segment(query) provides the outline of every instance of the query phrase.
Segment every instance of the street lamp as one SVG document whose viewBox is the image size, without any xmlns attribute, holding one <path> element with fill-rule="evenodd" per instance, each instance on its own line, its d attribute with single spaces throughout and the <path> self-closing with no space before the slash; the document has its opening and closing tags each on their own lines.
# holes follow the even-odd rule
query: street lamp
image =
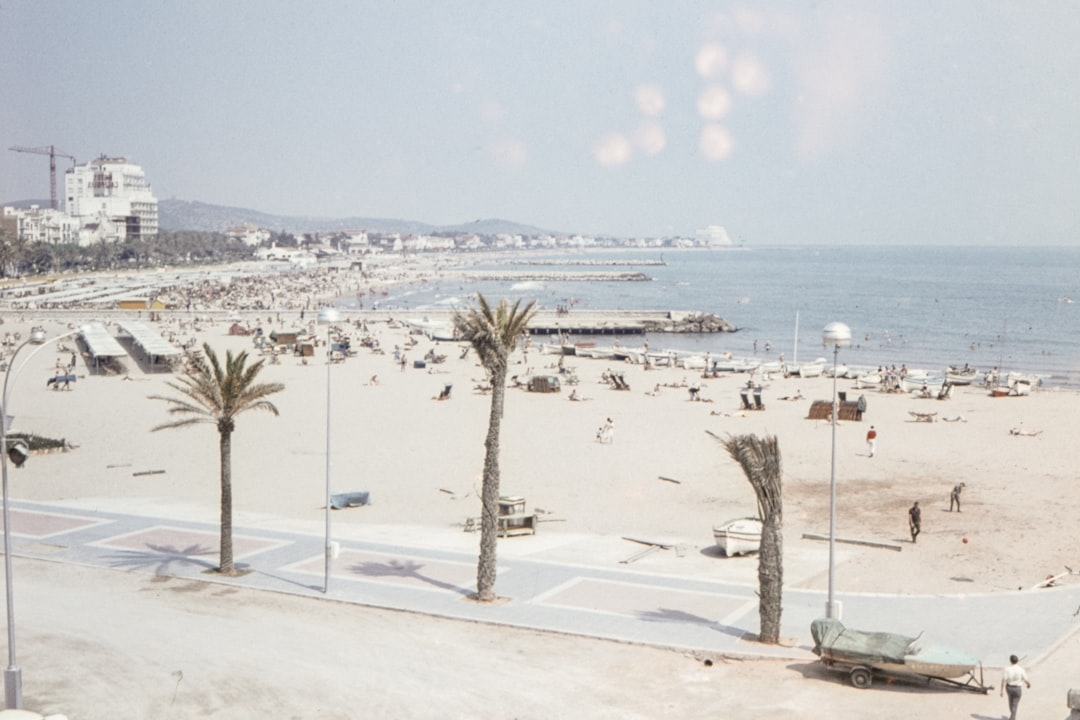
<svg viewBox="0 0 1080 720">
<path fill-rule="evenodd" d="M 832 430 L 830 499 L 829 554 L 828 565 L 828 590 L 825 617 L 839 619 L 839 610 L 834 600 L 835 548 L 836 492 L 836 433 L 838 414 L 837 385 L 837 360 L 840 347 L 851 345 L 851 332 L 848 326 L 840 322 L 830 322 L 823 330 L 823 344 L 833 346 L 834 357 L 832 411 L 831 418 Z"/>
<path fill-rule="evenodd" d="M 327 347 L 326 448 L 325 491 L 325 563 L 323 593 L 327 593 L 329 589 L 332 556 L 331 527 L 331 503 L 332 471 L 331 466 L 332 432 L 332 352 L 331 333 L 334 324 L 340 322 L 340 313 L 336 308 L 326 307 L 319 310 L 317 317 L 318 324 L 327 326 Z"/>
<path fill-rule="evenodd" d="M 8 447 L 7 436 L 9 418 L 15 417 L 9 414 L 9 383 L 30 360 L 33 356 L 47 345 L 81 332 L 82 328 L 68 332 L 46 341 L 44 329 L 36 328 L 31 331 L 29 338 L 16 348 L 8 365 L 0 398 L 2 402 L 0 409 L 0 473 L 2 477 L 2 499 L 7 625 L 8 665 L 4 672 L 5 699 L 7 709 L 22 709 L 22 673 L 16 659 L 12 555 L 8 469 L 9 451 L 13 462 L 19 467 L 25 459 L 25 450 L 18 446 Z M 20 352 L 28 343 L 40 346 L 33 350 L 20 367 L 15 368 L 15 361 Z"/>
</svg>

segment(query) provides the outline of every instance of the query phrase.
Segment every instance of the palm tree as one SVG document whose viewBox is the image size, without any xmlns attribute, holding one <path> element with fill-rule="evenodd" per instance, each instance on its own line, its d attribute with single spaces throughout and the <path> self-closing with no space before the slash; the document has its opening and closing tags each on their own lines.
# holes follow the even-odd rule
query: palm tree
<svg viewBox="0 0 1080 720">
<path fill-rule="evenodd" d="M 182 418 L 156 426 L 151 430 L 185 427 L 201 423 L 212 423 L 216 425 L 219 435 L 220 467 L 220 555 L 218 572 L 227 575 L 236 575 L 233 561 L 232 530 L 231 436 L 235 429 L 237 415 L 248 410 L 266 410 L 278 416 L 278 409 L 265 398 L 284 389 L 282 383 L 255 383 L 263 365 L 262 359 L 246 367 L 248 356 L 245 350 L 234 357 L 231 351 L 227 352 L 224 367 L 207 342 L 203 344 L 204 357 L 195 356 L 191 373 L 166 384 L 184 397 L 150 396 L 150 399 L 162 400 L 170 404 L 168 414 Z"/>
<path fill-rule="evenodd" d="M 758 564 L 760 641 L 767 644 L 777 644 L 779 640 L 783 593 L 782 480 L 781 456 L 776 436 L 757 437 L 752 435 L 729 436 L 721 441 L 731 457 L 741 466 L 757 497 L 758 513 L 763 525 Z"/>
<path fill-rule="evenodd" d="M 482 508 L 480 553 L 477 574 L 477 601 L 488 602 L 495 600 L 497 527 L 500 495 L 499 441 L 509 357 L 517 340 L 525 331 L 534 313 L 535 301 L 531 301 L 522 309 L 518 300 L 511 307 L 505 299 L 493 310 L 483 295 L 477 294 L 478 308 L 471 308 L 466 315 L 456 311 L 453 318 L 455 327 L 461 338 L 470 342 L 490 377 L 492 391 L 488 430 L 486 438 L 481 497 Z"/>
</svg>

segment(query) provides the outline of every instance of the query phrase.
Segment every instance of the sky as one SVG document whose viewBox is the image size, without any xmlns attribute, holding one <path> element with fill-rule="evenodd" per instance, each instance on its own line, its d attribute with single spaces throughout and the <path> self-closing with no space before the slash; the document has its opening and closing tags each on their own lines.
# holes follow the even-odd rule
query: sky
<svg viewBox="0 0 1080 720">
<path fill-rule="evenodd" d="M 303 216 L 400 218 L 445 226 L 496 217 L 560 232 L 623 237 L 687 236 L 709 225 L 722 225 L 735 242 L 748 245 L 1075 245 L 1080 236 L 1080 7 L 1076 0 L 916 0 L 692 2 L 546 0 L 542 2 L 369 0 L 182 2 L 0 0 L 0 202 L 48 197 L 48 159 L 6 148 L 53 145 L 83 162 L 102 155 L 127 157 L 143 167 L 156 196 Z"/>
</svg>

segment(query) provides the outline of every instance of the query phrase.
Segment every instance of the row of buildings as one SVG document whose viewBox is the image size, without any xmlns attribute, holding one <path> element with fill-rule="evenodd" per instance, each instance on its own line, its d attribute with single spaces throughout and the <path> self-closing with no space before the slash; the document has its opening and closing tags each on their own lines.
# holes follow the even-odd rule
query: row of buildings
<svg viewBox="0 0 1080 720">
<path fill-rule="evenodd" d="M 27 209 L 4 206 L 0 218 L 0 228 L 28 243 L 89 245 L 155 237 L 158 232 L 158 204 L 142 168 L 126 158 L 103 156 L 65 171 L 63 210 L 32 206 Z M 700 230 L 692 237 L 632 239 L 600 238 L 578 235 L 524 235 L 508 234 L 482 235 L 468 232 L 420 234 L 376 233 L 361 229 L 301 235 L 296 249 L 271 247 L 272 232 L 252 224 L 228 228 L 226 234 L 262 251 L 255 255 L 264 259 L 293 259 L 297 252 L 318 247 L 332 254 L 422 253 L 431 252 L 531 249 L 584 249 L 610 247 L 673 248 L 700 247 L 727 247 L 733 244 L 723 227 L 713 226 Z"/>
<path fill-rule="evenodd" d="M 228 229 L 225 235 L 256 248 L 255 257 L 264 260 L 279 260 L 292 259 L 304 252 L 314 252 L 315 256 L 330 254 L 361 255 L 442 252 L 465 252 L 513 250 L 581 250 L 611 248 L 671 249 L 732 247 L 733 243 L 723 226 L 713 226 L 697 231 L 693 237 L 631 238 L 596 237 L 577 234 L 556 235 L 546 234 L 527 235 L 502 233 L 487 235 L 466 232 L 425 234 L 370 232 L 366 230 L 342 230 L 331 233 L 309 233 L 296 236 L 296 247 L 279 247 L 272 241 L 273 233 L 254 225 L 239 225 Z"/>
<path fill-rule="evenodd" d="M 36 206 L 24 209 L 5 206 L 0 217 L 0 227 L 27 242 L 88 245 L 97 243 L 150 238 L 158 233 L 158 203 L 141 167 L 125 158 L 103 156 L 67 170 L 64 177 L 64 209 L 43 208 Z"/>
</svg>

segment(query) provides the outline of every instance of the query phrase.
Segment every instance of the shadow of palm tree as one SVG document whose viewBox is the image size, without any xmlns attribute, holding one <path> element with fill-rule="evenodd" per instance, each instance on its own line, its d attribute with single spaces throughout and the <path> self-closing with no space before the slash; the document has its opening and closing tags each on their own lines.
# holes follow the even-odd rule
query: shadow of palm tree
<svg viewBox="0 0 1080 720">
<path fill-rule="evenodd" d="M 710 626 L 713 629 L 735 637 L 743 637 L 747 632 L 740 628 L 724 625 L 709 619 L 679 610 L 667 608 L 662 608 L 657 611 L 645 611 L 637 613 L 640 619 L 651 622 L 669 622 L 692 623 Z"/>
<path fill-rule="evenodd" d="M 424 566 L 413 561 L 390 560 L 386 562 L 362 562 L 354 564 L 349 568 L 350 572 L 367 577 L 391 577 L 412 578 L 444 590 L 451 590 L 460 594 L 468 596 L 472 591 L 447 582 L 423 575 L 419 572 Z"/>
<path fill-rule="evenodd" d="M 155 574 L 172 574 L 174 567 L 195 567 L 207 569 L 215 569 L 218 563 L 201 559 L 197 556 L 209 555 L 213 556 L 217 551 L 212 548 L 197 544 L 181 549 L 170 546 L 158 545 L 147 543 L 148 551 L 125 551 L 108 557 L 110 566 L 119 568 L 124 567 L 132 569 L 152 569 Z"/>
</svg>

